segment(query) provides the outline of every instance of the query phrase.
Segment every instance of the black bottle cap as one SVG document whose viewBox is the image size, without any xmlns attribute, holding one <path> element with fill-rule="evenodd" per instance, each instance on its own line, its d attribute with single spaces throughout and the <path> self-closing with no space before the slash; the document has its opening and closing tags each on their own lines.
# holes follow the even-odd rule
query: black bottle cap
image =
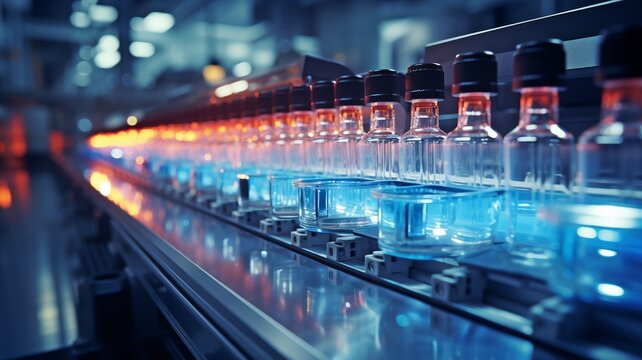
<svg viewBox="0 0 642 360">
<path fill-rule="evenodd" d="M 272 92 L 265 91 L 260 93 L 256 94 L 256 115 L 264 115 L 272 113 Z"/>
<path fill-rule="evenodd" d="M 642 78 L 642 25 L 629 25 L 616 27 L 602 31 L 602 38 L 599 53 L 599 69 L 597 75 L 598 81 L 602 82 L 608 80 L 632 78 Z"/>
<path fill-rule="evenodd" d="M 273 113 L 285 113 L 289 111 L 289 103 L 290 105 L 289 96 L 289 87 L 277 88 L 273 93 L 272 99 Z"/>
<path fill-rule="evenodd" d="M 555 39 L 540 41 L 532 41 L 519 44 L 513 56 L 513 79 L 512 86 L 513 90 L 529 87 L 540 87 L 544 86 L 561 87 L 565 86 L 565 52 L 561 40 Z"/>
<path fill-rule="evenodd" d="M 315 82 L 312 86 L 312 102 L 315 109 L 323 109 L 334 108 L 334 81 L 323 80 Z"/>
<path fill-rule="evenodd" d="M 242 103 L 240 98 L 236 98 L 228 102 L 228 114 L 230 119 L 237 119 L 241 117 L 241 111 Z"/>
<path fill-rule="evenodd" d="M 364 99 L 364 80 L 361 76 L 347 75 L 346 76 L 342 76 L 336 79 L 335 83 L 334 100 L 335 106 L 361 106 L 365 104 Z"/>
<path fill-rule="evenodd" d="M 399 74 L 397 71 L 389 69 L 382 69 L 378 70 L 369 71 L 365 77 L 365 103 L 384 102 L 400 102 L 400 83 Z"/>
<path fill-rule="evenodd" d="M 422 63 L 409 66 L 405 78 L 405 97 L 406 101 L 410 101 L 414 99 L 444 99 L 444 73 L 441 65 L 436 63 Z"/>
<path fill-rule="evenodd" d="M 309 85 L 305 85 L 301 86 L 292 86 L 290 89 L 290 111 L 307 111 L 311 110 L 311 89 Z"/>
<path fill-rule="evenodd" d="M 242 117 L 254 117 L 256 113 L 256 99 L 254 95 L 250 93 L 250 94 L 245 95 L 242 99 L 242 109 L 241 113 Z"/>
<path fill-rule="evenodd" d="M 453 74 L 452 95 L 456 96 L 462 93 L 466 93 L 479 92 L 496 94 L 498 90 L 497 77 L 497 63 L 494 54 L 488 50 L 481 52 L 469 52 L 458 54 L 453 65 Z"/>
</svg>

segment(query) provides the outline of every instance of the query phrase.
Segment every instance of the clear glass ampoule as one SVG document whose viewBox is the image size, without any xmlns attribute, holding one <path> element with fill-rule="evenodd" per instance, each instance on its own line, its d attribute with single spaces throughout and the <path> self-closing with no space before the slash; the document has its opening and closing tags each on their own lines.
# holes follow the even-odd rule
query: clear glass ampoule
<svg viewBox="0 0 642 360">
<path fill-rule="evenodd" d="M 310 172 L 317 174 L 330 174 L 330 161 L 332 141 L 336 135 L 337 112 L 334 106 L 334 81 L 317 81 L 312 86 L 312 102 L 314 109 L 314 135 L 309 145 L 307 155 L 307 164 Z"/>
<path fill-rule="evenodd" d="M 286 147 L 289 141 L 289 131 L 290 133 L 288 115 L 290 99 L 289 98 L 289 88 L 279 88 L 274 91 L 272 97 L 272 110 L 273 114 L 272 118 L 274 126 L 273 130 L 274 136 L 272 150 L 268 157 L 269 159 L 270 167 L 274 170 L 286 170 Z"/>
<path fill-rule="evenodd" d="M 639 48 L 634 44 L 639 44 L 642 37 L 642 26 L 637 25 L 610 29 L 604 33 L 600 46 L 598 75 L 603 87 L 601 117 L 600 123 L 582 134 L 578 141 L 579 163 L 578 180 L 580 193 L 584 201 L 592 203 L 603 204 L 624 203 L 628 205 L 642 206 L 642 58 Z"/>
<path fill-rule="evenodd" d="M 575 168 L 574 139 L 572 134 L 564 130 L 558 125 L 559 89 L 564 85 L 565 59 L 564 49 L 561 40 L 552 40 L 528 42 L 518 45 L 514 58 L 513 89 L 520 91 L 520 117 L 518 126 L 505 136 L 504 143 L 505 184 L 508 190 L 508 203 L 509 215 L 508 240 L 513 260 L 528 265 L 544 266 L 549 265 L 556 255 L 559 245 L 554 243 L 549 223 L 541 219 L 538 215 L 543 208 L 560 203 L 570 198 Z"/>
<path fill-rule="evenodd" d="M 344 76 L 337 79 L 335 85 L 335 103 L 338 107 L 338 117 L 337 134 L 333 141 L 331 157 L 331 172 L 336 175 L 341 176 L 355 177 L 360 175 L 358 152 L 358 146 L 359 142 L 364 135 L 363 126 L 364 94 L 364 82 L 362 77 L 356 76 Z"/>
<path fill-rule="evenodd" d="M 438 101 L 443 99 L 444 93 L 444 77 L 441 65 L 432 63 L 410 65 L 406 74 L 406 100 L 411 102 L 411 110 L 410 129 L 401 138 L 399 146 L 399 175 L 402 180 L 423 183 L 441 183 L 445 181 L 443 166 L 444 154 L 443 145 L 446 135 L 439 127 L 439 112 Z"/>
<path fill-rule="evenodd" d="M 313 122 L 314 116 L 311 110 L 311 97 L 309 84 L 301 86 L 293 86 L 290 90 L 290 112 L 288 116 L 289 124 L 289 140 L 285 148 L 285 161 L 287 170 L 295 172 L 309 172 L 308 159 L 307 153 L 313 136 Z"/>
<path fill-rule="evenodd" d="M 399 101 L 399 74 L 393 70 L 383 69 L 385 70 L 370 71 L 365 79 L 366 102 L 370 105 L 370 131 L 360 140 L 359 147 L 360 170 L 362 177 L 380 179 L 394 179 L 398 177 L 397 147 L 400 137 L 395 131 L 395 121 L 396 113 L 395 106 Z"/>
<path fill-rule="evenodd" d="M 272 92 L 262 92 L 257 94 L 256 95 L 256 123 L 258 134 L 257 132 L 256 167 L 262 169 L 267 170 L 271 170 L 270 157 L 272 150 L 274 139 L 274 122 L 272 114 Z"/>
<path fill-rule="evenodd" d="M 502 178 L 501 135 L 491 127 L 491 96 L 497 92 L 497 67 L 494 54 L 487 52 L 458 54 L 453 69 L 453 95 L 459 97 L 458 121 L 457 127 L 446 136 L 445 143 L 445 170 L 447 183 L 458 186 L 481 187 L 500 187 Z"/>
</svg>

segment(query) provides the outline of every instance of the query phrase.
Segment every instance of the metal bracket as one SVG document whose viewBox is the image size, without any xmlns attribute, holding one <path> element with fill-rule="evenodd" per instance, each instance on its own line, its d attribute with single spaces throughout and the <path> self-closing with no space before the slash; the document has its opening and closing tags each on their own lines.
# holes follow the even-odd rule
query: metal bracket
<svg viewBox="0 0 642 360">
<path fill-rule="evenodd" d="M 355 259 L 363 259 L 368 254 L 373 253 L 371 252 L 377 248 L 373 244 L 374 240 L 352 235 L 337 237 L 336 240 L 326 244 L 326 256 L 331 259 L 337 261 L 345 261 Z"/>
<path fill-rule="evenodd" d="M 237 207 L 237 203 L 233 201 L 229 201 L 231 202 L 214 202 L 209 206 L 213 209 L 212 210 L 218 213 L 220 213 L 226 216 L 231 216 L 233 212 L 234 211 L 235 211 Z"/>
<path fill-rule="evenodd" d="M 530 315 L 532 322 L 533 335 L 550 340 L 566 340 L 580 336 L 585 328 L 583 319 L 586 318 L 584 311 L 573 305 L 557 297 L 553 297 L 546 299 L 531 307 L 530 311 Z"/>
<path fill-rule="evenodd" d="M 265 215 L 265 211 L 261 210 L 236 210 L 232 212 L 232 216 L 237 222 L 241 223 L 245 223 L 253 226 L 258 227 L 261 220 Z"/>
<path fill-rule="evenodd" d="M 486 285 L 486 280 L 480 272 L 466 267 L 455 267 L 444 270 L 442 273 L 432 275 L 431 279 L 432 293 L 433 296 L 442 300 L 454 302 L 478 302 L 482 300 L 482 296 Z"/>
<path fill-rule="evenodd" d="M 301 228 L 299 228 L 290 233 L 291 244 L 300 247 L 322 246 L 329 242 L 334 240 L 334 239 L 338 235 L 330 233 L 323 233 L 311 232 Z"/>
<path fill-rule="evenodd" d="M 365 268 L 367 273 L 379 277 L 398 275 L 407 277 L 409 275 L 409 271 L 412 261 L 407 259 L 400 258 L 386 254 L 382 251 L 375 251 L 371 254 L 365 255 Z"/>
<path fill-rule="evenodd" d="M 277 235 L 285 235 L 293 232 L 297 227 L 297 221 L 294 219 L 280 219 L 272 217 L 261 220 L 259 225 L 261 232 L 268 234 Z"/>
</svg>

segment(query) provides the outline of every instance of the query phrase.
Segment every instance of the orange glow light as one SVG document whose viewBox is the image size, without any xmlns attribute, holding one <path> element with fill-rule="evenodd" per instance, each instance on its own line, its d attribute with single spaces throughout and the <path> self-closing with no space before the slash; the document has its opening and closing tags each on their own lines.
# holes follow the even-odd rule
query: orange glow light
<svg viewBox="0 0 642 360">
<path fill-rule="evenodd" d="M 7 183 L 5 182 L 0 182 L 0 208 L 5 209 L 7 209 L 11 207 L 12 203 L 12 195 Z"/>
</svg>

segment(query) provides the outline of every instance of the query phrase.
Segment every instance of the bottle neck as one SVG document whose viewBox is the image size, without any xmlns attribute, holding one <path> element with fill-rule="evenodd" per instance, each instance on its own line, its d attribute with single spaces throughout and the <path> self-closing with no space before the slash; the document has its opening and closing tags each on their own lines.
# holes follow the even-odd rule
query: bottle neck
<svg viewBox="0 0 642 360">
<path fill-rule="evenodd" d="M 412 100 L 411 111 L 411 119 L 410 130 L 416 130 L 433 129 L 439 127 L 439 113 L 438 100 L 434 99 L 418 99 Z"/>
<path fill-rule="evenodd" d="M 395 103 L 391 102 L 382 102 L 380 103 L 374 103 L 370 105 L 371 109 L 371 123 L 370 132 L 395 132 L 395 111 L 394 107 Z"/>
<path fill-rule="evenodd" d="M 558 114 L 559 102 L 558 89 L 554 87 L 536 87 L 532 88 L 525 88 L 521 90 L 520 105 L 520 126 L 535 125 L 549 125 L 558 123 Z"/>
<path fill-rule="evenodd" d="M 642 121 L 642 78 L 634 79 L 614 80 L 606 82 L 603 92 L 602 99 L 602 124 L 609 124 L 615 122 L 638 122 Z"/>
<path fill-rule="evenodd" d="M 335 126 L 337 117 L 337 113 L 335 109 L 316 109 L 315 112 L 315 119 L 316 117 L 315 126 L 315 133 L 319 136 L 327 136 L 332 135 L 335 130 Z"/>
<path fill-rule="evenodd" d="M 339 134 L 347 135 L 348 134 L 363 134 L 363 106 L 341 106 L 339 109 Z"/>
<path fill-rule="evenodd" d="M 490 110 L 491 106 L 490 95 L 489 93 L 467 93 L 465 94 L 461 94 L 459 98 L 458 123 L 458 128 L 467 127 L 483 127 L 491 125 L 491 114 Z"/>
</svg>

